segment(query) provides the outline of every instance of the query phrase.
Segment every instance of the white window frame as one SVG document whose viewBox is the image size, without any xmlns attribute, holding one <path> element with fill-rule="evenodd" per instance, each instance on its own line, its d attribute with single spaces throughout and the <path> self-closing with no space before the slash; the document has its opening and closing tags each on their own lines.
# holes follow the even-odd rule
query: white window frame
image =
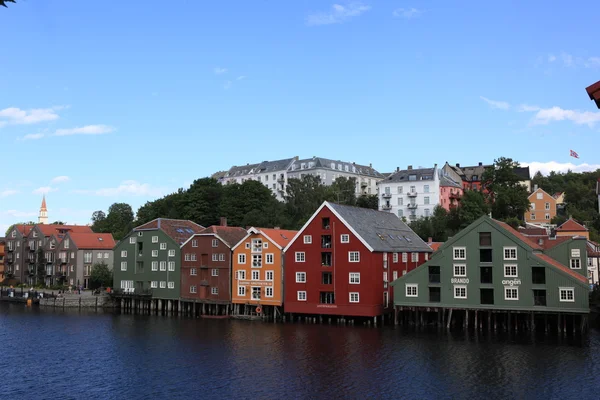
<svg viewBox="0 0 600 400">
<path fill-rule="evenodd" d="M 453 276 L 456 277 L 466 277 L 467 275 L 467 271 L 466 264 L 453 264 Z M 458 272 L 457 274 L 457 270 L 458 268 Z M 462 269 L 463 271 L 460 270 Z M 465 272 L 463 273 L 460 272 Z"/>
<path fill-rule="evenodd" d="M 152 243 L 158 243 L 159 239 L 158 236 L 152 236 Z"/>
<path fill-rule="evenodd" d="M 414 252 L 412 252 L 411 255 L 411 262 L 418 262 L 418 253 Z"/>
<path fill-rule="evenodd" d="M 211 271 L 211 276 L 214 277 L 218 277 L 219 275 L 219 269 L 217 268 L 213 268 Z"/>
<path fill-rule="evenodd" d="M 348 234 L 341 234 L 340 237 L 340 243 L 350 243 L 350 235 Z"/>
<path fill-rule="evenodd" d="M 160 281 L 160 288 L 162 289 L 166 288 L 166 281 Z"/>
<path fill-rule="evenodd" d="M 225 261 L 225 254 L 223 253 L 219 253 L 219 256 L 218 261 Z"/>
<path fill-rule="evenodd" d="M 398 263 L 398 262 L 399 256 L 398 258 L 398 253 L 393 253 L 393 263 Z"/>
<path fill-rule="evenodd" d="M 454 285 L 453 288 L 454 299 L 466 299 L 468 298 L 468 294 L 467 287 L 466 285 Z M 464 289 L 464 296 L 457 296 L 457 289 Z"/>
<path fill-rule="evenodd" d="M 562 302 L 575 302 L 575 292 L 574 287 L 559 287 L 559 301 Z M 572 293 L 572 298 L 568 299 L 568 292 Z M 562 296 L 563 291 L 564 291 L 566 295 L 564 300 Z"/>
<path fill-rule="evenodd" d="M 306 283 L 307 277 L 306 272 L 296 272 L 295 281 L 297 283 Z"/>
<path fill-rule="evenodd" d="M 214 262 L 218 261 L 218 253 L 212 253 L 211 260 Z"/>
<path fill-rule="evenodd" d="M 310 235 L 304 235 L 303 238 L 303 243 L 306 244 L 312 244 L 312 236 Z"/>
<path fill-rule="evenodd" d="M 513 246 L 506 246 L 504 247 L 503 248 L 503 260 L 508 261 L 514 261 L 518 260 L 518 252 L 517 247 Z M 514 258 L 513 258 L 511 253 L 514 249 Z M 507 251 L 508 253 L 508 258 L 507 255 Z"/>
<path fill-rule="evenodd" d="M 152 261 L 151 264 L 151 270 L 154 271 L 158 271 L 158 261 Z"/>
<path fill-rule="evenodd" d="M 274 297 L 274 288 L 272 286 L 268 286 L 266 287 L 265 288 L 265 297 L 271 298 Z"/>
<path fill-rule="evenodd" d="M 297 301 L 307 301 L 307 292 L 305 291 L 297 291 Z"/>
<path fill-rule="evenodd" d="M 504 272 L 504 277 L 518 277 L 518 264 L 504 264 L 503 268 Z M 512 269 L 514 268 L 515 273 L 513 275 L 512 273 Z"/>
<path fill-rule="evenodd" d="M 121 256 L 122 258 L 126 258 L 127 256 L 127 250 L 122 250 L 121 252 Z M 67 258 L 65 257 L 67 256 L 63 257 L 63 258 Z"/>
<path fill-rule="evenodd" d="M 418 297 L 418 284 L 405 284 L 405 296 L 408 297 Z M 413 292 L 413 288 L 414 290 L 414 295 Z"/>
<path fill-rule="evenodd" d="M 168 271 L 175 271 L 175 262 L 173 261 L 169 261 L 168 264 Z"/>
<path fill-rule="evenodd" d="M 356 272 L 350 272 L 349 275 L 349 284 L 360 284 L 360 273 Z"/>
<path fill-rule="evenodd" d="M 360 295 L 359 297 L 359 292 L 349 292 L 349 302 L 352 303 L 359 303 L 359 301 Z M 352 298 L 355 297 L 354 299 Z"/>
<path fill-rule="evenodd" d="M 246 286 L 242 285 L 238 286 L 238 296 L 246 296 Z"/>
<path fill-rule="evenodd" d="M 358 251 L 349 251 L 348 254 L 348 261 L 352 263 L 356 263 L 360 262 L 360 252 Z"/>
<path fill-rule="evenodd" d="M 274 281 L 274 271 L 272 270 L 268 270 L 270 271 L 265 271 L 265 280 L 268 281 Z"/>
<path fill-rule="evenodd" d="M 304 263 L 305 261 L 305 252 L 295 252 L 295 262 L 300 263 L 300 262 Z"/>
<path fill-rule="evenodd" d="M 579 258 L 570 258 L 570 269 L 577 270 L 581 269 L 581 259 Z M 576 266 L 573 265 L 575 264 Z"/>
<path fill-rule="evenodd" d="M 195 294 L 197 293 L 197 286 L 195 285 L 191 285 L 190 288 L 190 293 Z"/>
<path fill-rule="evenodd" d="M 193 239 L 192 242 L 192 247 L 198 247 L 198 241 L 197 239 Z M 165 245 L 166 247 L 166 242 Z"/>
<path fill-rule="evenodd" d="M 131 235 L 129 242 L 131 244 L 135 244 L 136 242 L 136 237 L 132 236 Z M 66 242 L 64 248 L 68 248 L 68 246 Z"/>
<path fill-rule="evenodd" d="M 402 254 L 402 262 L 405 263 L 407 262 L 408 258 L 408 253 L 404 252 Z"/>
<path fill-rule="evenodd" d="M 219 293 L 218 287 L 211 287 L 211 295 L 218 295 Z"/>
<path fill-rule="evenodd" d="M 160 271 L 166 271 L 167 269 L 167 265 L 166 261 L 160 261 L 159 263 L 160 267 Z"/>
<path fill-rule="evenodd" d="M 175 250 L 173 249 L 169 250 L 168 251 L 168 256 L 170 257 L 174 257 L 175 255 Z"/>
<path fill-rule="evenodd" d="M 190 276 L 197 276 L 197 268 L 190 268 Z"/>
<path fill-rule="evenodd" d="M 158 281 L 151 281 L 151 283 L 150 287 L 153 288 L 158 288 Z"/>
<path fill-rule="evenodd" d="M 466 260 L 466 247 L 462 246 L 456 246 L 458 247 L 453 247 L 453 260 L 462 260 L 462 261 Z M 460 255 L 461 251 L 463 252 L 462 256 Z"/>
<path fill-rule="evenodd" d="M 121 271 L 127 271 L 127 261 L 122 261 L 121 264 Z"/>
<path fill-rule="evenodd" d="M 238 254 L 238 264 L 246 264 L 246 254 Z"/>
<path fill-rule="evenodd" d="M 260 280 L 260 271 L 258 270 L 251 270 L 251 279 L 252 281 L 256 281 Z"/>
<path fill-rule="evenodd" d="M 174 289 L 175 287 L 175 282 L 173 281 L 169 281 L 168 284 L 168 289 Z"/>
<path fill-rule="evenodd" d="M 267 253 L 265 256 L 265 264 L 274 264 L 274 253 Z"/>
<path fill-rule="evenodd" d="M 160 244 L 160 250 L 166 250 L 167 248 L 167 243 L 165 242 L 161 243 Z"/>
<path fill-rule="evenodd" d="M 511 287 L 509 286 L 504 288 L 504 299 L 508 301 L 518 301 L 519 299 L 519 294 L 518 287 Z M 513 293 L 516 293 L 516 297 L 513 297 Z M 511 293 L 510 297 L 509 294 L 509 293 Z"/>
</svg>

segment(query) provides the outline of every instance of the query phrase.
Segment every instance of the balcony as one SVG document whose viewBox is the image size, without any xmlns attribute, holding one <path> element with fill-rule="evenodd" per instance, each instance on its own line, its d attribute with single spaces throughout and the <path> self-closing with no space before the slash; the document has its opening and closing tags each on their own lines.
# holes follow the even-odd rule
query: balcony
<svg viewBox="0 0 600 400">
<path fill-rule="evenodd" d="M 410 220 L 415 220 L 417 219 L 417 215 L 415 214 L 410 214 L 409 217 Z"/>
<path fill-rule="evenodd" d="M 415 203 L 410 203 L 406 206 L 410 209 L 415 209 L 419 206 Z"/>
<path fill-rule="evenodd" d="M 10 247 L 8 247 L 7 250 L 9 253 L 14 251 L 14 248 Z"/>
<path fill-rule="evenodd" d="M 331 248 L 332 244 L 332 239 L 331 235 L 322 235 L 321 238 L 321 248 Z"/>
<path fill-rule="evenodd" d="M 332 265 L 332 253 L 327 252 L 323 252 L 322 254 L 321 252 L 321 266 L 324 267 L 331 267 Z"/>
<path fill-rule="evenodd" d="M 391 193 L 384 193 L 383 192 L 382 197 L 388 199 L 392 197 Z"/>
<path fill-rule="evenodd" d="M 384 210 L 388 211 L 392 209 L 392 208 L 391 204 L 386 204 L 382 205 L 382 210 Z"/>
<path fill-rule="evenodd" d="M 410 197 L 415 197 L 417 196 L 417 192 L 415 191 L 409 191 L 408 193 L 407 191 L 407 196 Z"/>
<path fill-rule="evenodd" d="M 277 182 L 285 182 L 285 177 L 284 175 L 280 175 L 277 179 Z"/>
<path fill-rule="evenodd" d="M 453 200 L 460 200 L 461 198 L 460 194 L 455 192 L 451 192 L 449 196 L 450 199 Z"/>
<path fill-rule="evenodd" d="M 361 188 L 366 188 L 368 185 L 368 183 L 366 182 L 361 182 L 360 184 Z"/>
</svg>

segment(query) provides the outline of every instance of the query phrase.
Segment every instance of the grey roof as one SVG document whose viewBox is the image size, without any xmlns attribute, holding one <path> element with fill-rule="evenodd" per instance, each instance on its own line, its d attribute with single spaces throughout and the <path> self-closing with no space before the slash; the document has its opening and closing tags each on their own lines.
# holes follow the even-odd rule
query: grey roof
<svg viewBox="0 0 600 400">
<path fill-rule="evenodd" d="M 242 176 L 250 174 L 250 171 L 254 170 L 259 164 L 248 164 L 244 166 L 235 166 L 231 167 L 225 176 L 226 177 L 231 177 Z"/>
<path fill-rule="evenodd" d="M 423 169 L 417 169 L 403 170 L 397 171 L 385 179 L 385 182 L 398 182 L 419 181 L 434 180 L 435 168 L 427 168 Z M 409 180 L 409 176 L 416 175 L 416 180 Z"/>
<path fill-rule="evenodd" d="M 354 163 L 355 162 L 348 162 L 337 160 L 333 160 L 320 157 L 311 157 L 313 158 L 298 160 L 293 163 L 298 166 L 294 171 L 298 171 L 302 170 L 299 166 L 303 163 L 307 164 L 307 167 L 303 169 L 304 170 L 317 169 L 319 168 L 351 173 L 377 178 L 381 178 L 385 177 L 371 166 L 366 166 Z M 338 164 L 342 164 L 342 170 L 337 169 Z M 332 162 L 337 167 L 334 169 L 331 168 Z M 345 171 L 345 166 L 349 166 L 349 171 Z M 308 167 L 309 163 L 313 163 L 311 167 Z"/>
<path fill-rule="evenodd" d="M 352 227 L 375 251 L 382 252 L 432 252 L 431 248 L 401 220 L 394 214 L 387 212 L 332 203 L 328 203 L 330 207 L 342 217 L 346 223 Z"/>
<path fill-rule="evenodd" d="M 519 167 L 514 169 L 514 173 L 522 180 L 531 180 L 531 177 L 529 167 Z"/>
<path fill-rule="evenodd" d="M 486 168 L 493 168 L 493 165 L 479 165 L 477 166 L 473 166 L 461 167 L 463 174 L 463 179 L 467 181 L 473 181 L 473 178 L 476 177 L 475 181 L 481 181 L 481 180 Z"/>
<path fill-rule="evenodd" d="M 296 158 L 289 158 L 287 159 L 278 160 L 272 161 L 264 161 L 260 164 L 255 172 L 260 173 L 272 172 L 286 170 Z"/>
<path fill-rule="evenodd" d="M 211 175 L 211 178 L 218 180 L 219 180 L 225 177 L 228 172 L 229 171 L 219 171 Z"/>
<path fill-rule="evenodd" d="M 448 177 L 444 175 L 440 175 L 440 186 L 462 188 L 462 185 L 458 184 Z"/>
</svg>

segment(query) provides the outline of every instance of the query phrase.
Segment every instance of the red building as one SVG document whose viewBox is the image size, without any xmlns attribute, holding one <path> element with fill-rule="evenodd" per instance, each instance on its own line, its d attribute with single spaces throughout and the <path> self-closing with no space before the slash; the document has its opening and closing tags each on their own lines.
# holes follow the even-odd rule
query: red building
<svg viewBox="0 0 600 400">
<path fill-rule="evenodd" d="M 232 248 L 248 234 L 244 228 L 226 226 L 226 219 L 222 218 L 220 226 L 211 226 L 190 237 L 182 246 L 181 253 L 182 260 L 181 283 L 181 297 L 183 301 L 192 301 L 203 304 L 202 308 L 203 313 L 207 313 L 219 315 L 228 313 L 231 302 L 231 268 Z"/>
<path fill-rule="evenodd" d="M 377 317 L 392 311 L 391 302 L 393 295 L 389 282 L 425 262 L 433 250 L 393 213 L 324 202 L 285 249 L 285 292 L 284 313 L 319 314 L 342 316 Z"/>
</svg>

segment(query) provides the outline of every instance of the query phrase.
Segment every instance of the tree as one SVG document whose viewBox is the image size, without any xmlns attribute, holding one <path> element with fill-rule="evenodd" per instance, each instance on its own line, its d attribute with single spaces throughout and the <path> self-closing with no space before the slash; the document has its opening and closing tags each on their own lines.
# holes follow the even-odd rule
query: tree
<svg viewBox="0 0 600 400">
<path fill-rule="evenodd" d="M 46 269 L 46 265 L 47 259 L 46 261 L 44 250 L 40 247 L 37 252 L 36 278 L 36 284 L 39 285 L 45 285 Z"/>
<path fill-rule="evenodd" d="M 377 210 L 378 210 L 379 204 L 378 196 L 376 195 L 362 195 L 357 198 L 357 204 L 355 204 L 359 207 L 372 209 Z"/>
<path fill-rule="evenodd" d="M 217 180 L 210 178 L 196 179 L 189 188 L 183 193 L 183 217 L 204 226 L 208 226 L 218 224 L 221 216 L 225 216 L 220 214 L 220 205 L 223 199 L 224 187 Z"/>
<path fill-rule="evenodd" d="M 480 217 L 489 213 L 489 208 L 484 196 L 481 191 L 466 190 L 461 198 L 459 206 L 451 209 L 448 215 L 448 227 L 450 232 L 455 233 L 465 228 Z"/>
<path fill-rule="evenodd" d="M 247 214 L 253 211 L 257 211 L 265 214 L 265 218 L 270 222 L 268 225 L 272 226 L 277 223 L 275 215 L 279 214 L 278 210 L 280 209 L 281 205 L 273 195 L 270 189 L 260 182 L 252 180 L 248 180 L 240 184 L 235 183 L 226 185 L 224 187 L 219 209 L 220 215 L 227 217 L 229 222 L 232 226 L 243 226 L 244 220 L 247 220 Z"/>
<path fill-rule="evenodd" d="M 60 221 L 55 221 L 51 224 L 54 225 L 64 225 L 67 223 Z"/>
<path fill-rule="evenodd" d="M 4 7 L 8 8 L 6 4 L 4 3 L 8 2 L 15 3 L 17 2 L 14 0 L 0 0 L 0 6 L 4 6 Z"/>
<path fill-rule="evenodd" d="M 134 214 L 130 205 L 126 203 L 114 203 L 109 207 L 106 219 L 106 228 L 108 232 L 112 233 L 115 240 L 120 240 L 128 234 L 133 227 Z"/>
<path fill-rule="evenodd" d="M 356 193 L 356 178 L 338 177 L 330 186 L 326 187 L 326 200 L 337 203 L 351 206 L 355 206 L 357 204 Z"/>
<path fill-rule="evenodd" d="M 108 229 L 106 225 L 106 215 L 103 211 L 99 210 L 93 213 L 91 218 L 92 224 L 91 228 L 93 232 L 98 233 L 109 233 Z"/>
<path fill-rule="evenodd" d="M 101 262 L 93 265 L 90 275 L 90 289 L 96 289 L 102 287 L 111 287 L 113 283 L 113 275 L 107 264 Z"/>
<path fill-rule="evenodd" d="M 529 194 L 527 188 L 520 183 L 521 179 L 515 174 L 515 169 L 520 167 L 519 163 L 514 161 L 510 158 L 501 157 L 494 161 L 494 166 L 486 169 L 482 177 L 483 187 L 487 203 L 490 205 L 493 217 L 499 219 L 517 218 L 522 219 L 529 208 L 530 204 L 528 198 Z"/>
<path fill-rule="evenodd" d="M 292 228 L 297 229 L 301 228 L 304 224 L 328 197 L 328 192 L 326 186 L 322 185 L 319 177 L 312 175 L 306 175 L 299 179 L 289 179 L 286 189 L 287 193 L 285 197 L 286 201 L 285 207 L 287 216 L 289 217 Z"/>
</svg>

